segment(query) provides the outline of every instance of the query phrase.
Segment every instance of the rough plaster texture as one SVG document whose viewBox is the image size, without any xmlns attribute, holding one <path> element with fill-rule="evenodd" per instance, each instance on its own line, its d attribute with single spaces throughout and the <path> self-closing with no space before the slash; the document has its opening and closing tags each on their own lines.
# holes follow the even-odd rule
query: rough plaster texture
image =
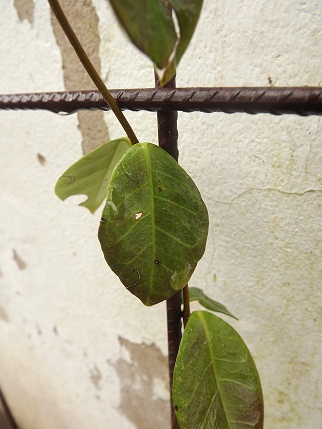
<svg viewBox="0 0 322 429">
<path fill-rule="evenodd" d="M 167 427 L 168 412 L 164 406 L 167 388 L 165 310 L 163 303 L 148 309 L 125 290 L 105 264 L 96 236 L 100 213 L 93 216 L 77 206 L 78 197 L 62 203 L 52 192 L 57 177 L 81 155 L 86 126 L 80 131 L 78 116 L 62 117 L 44 112 L 18 112 L 0 112 L 0 187 L 0 384 L 22 429 L 144 428 L 155 427 L 151 413 L 141 412 L 148 406 L 159 410 L 158 425 Z M 207 250 L 191 281 L 191 285 L 203 286 L 208 294 L 227 305 L 240 319 L 232 324 L 244 338 L 254 356 L 261 376 L 265 397 L 266 429 L 315 429 L 321 426 L 322 298 L 322 174 L 321 121 L 316 116 L 311 118 L 182 113 L 179 117 L 181 164 L 196 181 L 208 206 L 211 220 Z M 177 81 L 179 86 L 250 85 L 321 85 L 322 13 L 319 1 L 305 0 L 276 1 L 205 0 L 204 9 L 195 37 L 179 68 Z M 69 60 L 63 42 L 59 41 L 46 2 L 3 0 L 0 18 L 0 93 L 64 90 L 71 82 L 66 70 Z M 149 62 L 129 44 L 113 18 L 107 1 L 83 1 L 97 20 L 87 38 L 93 52 L 99 52 L 102 75 L 111 88 L 153 86 L 153 73 Z M 141 141 L 156 141 L 156 121 L 153 113 L 127 113 Z M 112 115 L 108 113 L 103 117 L 111 139 L 123 134 Z M 82 79 L 78 68 L 73 77 L 76 86 Z M 101 136 L 99 128 L 90 138 Z"/>
</svg>

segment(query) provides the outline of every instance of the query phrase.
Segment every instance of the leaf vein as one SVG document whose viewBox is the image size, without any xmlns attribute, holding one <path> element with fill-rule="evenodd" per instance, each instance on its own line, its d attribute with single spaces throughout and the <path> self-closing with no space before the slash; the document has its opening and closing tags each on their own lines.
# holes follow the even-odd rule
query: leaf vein
<svg viewBox="0 0 322 429">
<path fill-rule="evenodd" d="M 175 241 L 179 243 L 185 247 L 187 248 L 191 248 L 192 247 L 188 245 L 182 241 L 178 238 L 174 236 L 168 232 L 159 227 L 155 227 L 155 229 L 163 233 L 169 237 L 170 237 Z"/>
<path fill-rule="evenodd" d="M 192 215 L 196 215 L 196 212 L 195 212 L 191 210 L 186 207 L 179 204 L 175 201 L 169 199 L 163 198 L 159 196 L 155 195 L 155 199 L 161 200 L 174 205 L 188 212 L 194 214 Z"/>
</svg>

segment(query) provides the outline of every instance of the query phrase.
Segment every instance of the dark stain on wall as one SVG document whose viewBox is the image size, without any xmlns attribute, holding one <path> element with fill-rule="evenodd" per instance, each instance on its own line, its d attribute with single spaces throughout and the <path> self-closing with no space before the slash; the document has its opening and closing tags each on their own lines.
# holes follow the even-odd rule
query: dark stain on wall
<svg viewBox="0 0 322 429">
<path fill-rule="evenodd" d="M 2 321 L 8 323 L 9 321 L 9 319 L 7 313 L 5 311 L 1 306 L 0 309 L 0 321 Z"/>
<path fill-rule="evenodd" d="M 99 389 L 101 388 L 102 374 L 99 368 L 95 365 L 94 368 L 90 369 L 90 378 L 92 382 L 97 389 Z"/>
<path fill-rule="evenodd" d="M 46 164 L 46 159 L 42 154 L 38 153 L 37 154 L 37 159 L 39 163 L 43 166 Z"/>
<path fill-rule="evenodd" d="M 19 19 L 21 22 L 25 20 L 26 20 L 31 24 L 29 25 L 33 25 L 34 19 L 34 11 L 35 5 L 34 0 L 14 0 L 14 6 L 16 9 Z"/>
<path fill-rule="evenodd" d="M 169 401 L 164 397 L 168 395 L 168 376 L 167 359 L 156 345 L 139 344 L 133 343 L 123 337 L 119 338 L 120 343 L 129 353 L 131 362 L 123 358 L 118 359 L 114 366 L 118 374 L 121 385 L 121 400 L 120 409 L 127 418 L 136 425 L 137 429 L 164 429 L 170 425 L 170 410 Z M 158 395 L 160 388 L 166 394 Z"/>
<path fill-rule="evenodd" d="M 16 263 L 19 269 L 22 270 L 26 269 L 27 268 L 27 264 L 26 263 L 17 252 L 14 248 L 13 251 L 13 259 Z"/>
<path fill-rule="evenodd" d="M 61 0 L 60 2 L 63 9 L 74 30 L 88 55 L 99 74 L 101 73 L 101 65 L 99 53 L 100 41 L 98 16 L 91 0 Z M 92 89 L 97 89 L 83 67 L 66 37 L 59 25 L 55 17 L 52 12 L 52 23 L 54 34 L 62 56 L 64 83 L 67 91 Z M 109 139 L 108 129 L 104 120 L 103 111 L 83 111 L 77 113 L 78 116 L 79 126 L 82 136 L 82 145 L 84 154 L 107 142 Z"/>
</svg>

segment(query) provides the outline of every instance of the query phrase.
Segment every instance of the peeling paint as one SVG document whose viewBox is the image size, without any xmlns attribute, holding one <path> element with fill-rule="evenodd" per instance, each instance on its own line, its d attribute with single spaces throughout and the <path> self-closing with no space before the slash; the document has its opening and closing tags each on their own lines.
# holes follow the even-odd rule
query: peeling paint
<svg viewBox="0 0 322 429">
<path fill-rule="evenodd" d="M 16 263 L 19 269 L 22 270 L 26 269 L 27 265 L 25 261 L 20 257 L 15 249 L 13 249 L 13 259 Z"/>
<path fill-rule="evenodd" d="M 100 39 L 98 24 L 98 17 L 91 0 L 84 0 L 80 2 L 76 0 L 61 0 L 61 5 L 79 39 L 83 45 L 98 73 L 101 74 L 101 64 L 99 55 Z M 52 24 L 57 43 L 61 51 L 63 67 L 63 73 L 65 86 L 67 91 L 91 89 L 97 89 L 84 69 L 69 42 L 60 27 L 52 12 Z M 83 154 L 85 154 L 108 141 L 109 137 L 107 125 L 104 121 L 104 113 L 101 111 L 83 111 L 77 113 L 82 139 Z"/>
<path fill-rule="evenodd" d="M 14 0 L 14 6 L 16 9 L 18 16 L 18 17 L 21 22 L 25 20 L 26 20 L 31 24 L 29 25 L 33 25 L 34 19 L 34 13 L 35 5 L 34 0 Z"/>
<path fill-rule="evenodd" d="M 136 344 L 120 336 L 119 340 L 121 345 L 130 358 L 130 362 L 121 356 L 114 365 L 121 383 L 121 402 L 119 407 L 129 420 L 135 424 L 138 429 L 163 429 L 169 425 L 170 417 L 167 358 L 162 353 L 160 349 L 154 344 L 149 345 L 145 344 Z"/>
</svg>

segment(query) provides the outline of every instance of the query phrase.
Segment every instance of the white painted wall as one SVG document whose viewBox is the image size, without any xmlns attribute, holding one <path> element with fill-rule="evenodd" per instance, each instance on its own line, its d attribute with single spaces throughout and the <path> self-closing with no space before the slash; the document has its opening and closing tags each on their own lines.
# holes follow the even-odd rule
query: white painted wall
<svg viewBox="0 0 322 429">
<path fill-rule="evenodd" d="M 166 407 L 167 389 L 166 369 L 162 355 L 166 355 L 165 306 L 145 307 L 124 289 L 105 263 L 96 236 L 100 213 L 93 216 L 76 204 L 78 197 L 62 203 L 52 191 L 59 175 L 81 155 L 81 137 L 76 116 L 62 117 L 42 112 L 0 111 L 0 384 L 22 429 L 143 429 L 143 413 L 149 408 L 151 400 Z M 181 164 L 195 180 L 208 206 L 211 220 L 207 250 L 191 281 L 191 285 L 204 287 L 208 294 L 224 303 L 241 320 L 232 323 L 248 344 L 260 372 L 265 397 L 266 429 L 316 429 L 321 426 L 322 314 L 322 154 L 320 117 L 281 116 L 181 113 L 179 119 Z M 205 0 L 204 9 L 193 41 L 178 70 L 177 86 L 199 86 L 269 85 L 268 78 L 276 85 L 321 85 L 322 15 L 320 2 L 315 0 L 264 1 L 238 0 Z M 47 2 L 34 2 L 33 23 L 18 18 L 17 2 L 2 0 L 0 19 L 0 93 L 64 90 L 60 51 L 53 34 Z M 93 0 L 100 22 L 102 74 L 110 88 L 153 86 L 153 73 L 148 61 L 129 44 L 117 26 L 106 1 Z M 156 141 L 156 121 L 153 113 L 128 113 L 140 140 Z M 105 117 L 111 138 L 124 135 L 109 112 Z M 155 356 L 160 360 L 155 369 L 162 367 L 161 375 L 151 376 Z M 167 415 L 160 412 L 160 427 L 167 427 Z M 145 401 L 134 402 L 143 393 L 148 395 Z M 36 154 L 40 154 L 47 160 L 42 166 Z"/>
</svg>

